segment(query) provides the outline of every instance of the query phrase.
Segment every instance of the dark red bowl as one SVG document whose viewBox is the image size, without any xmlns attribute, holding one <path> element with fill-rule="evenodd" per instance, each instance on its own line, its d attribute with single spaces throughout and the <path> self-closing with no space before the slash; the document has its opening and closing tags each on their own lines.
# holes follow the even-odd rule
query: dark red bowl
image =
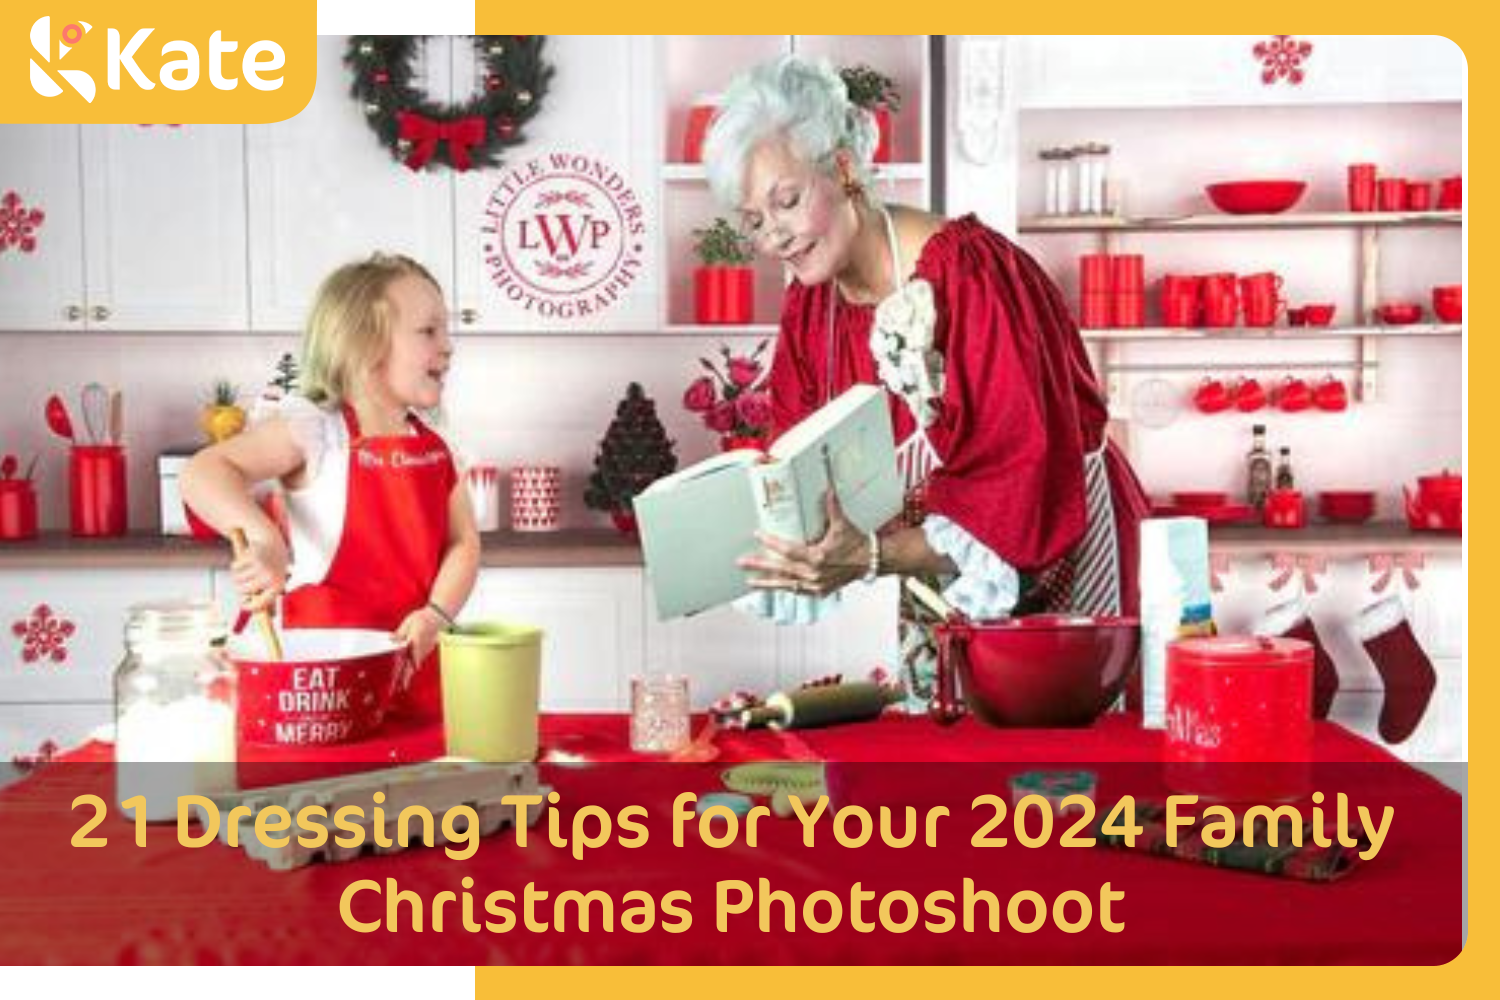
<svg viewBox="0 0 1500 1000">
<path fill-rule="evenodd" d="M 1322 520 L 1339 523 L 1362 523 L 1372 518 L 1375 512 L 1376 498 L 1375 491 L 1349 490 L 1321 491 L 1318 495 L 1318 513 Z"/>
<path fill-rule="evenodd" d="M 985 723 L 1000 727 L 1076 727 L 1089 725 L 1117 699 L 1138 660 L 1140 638 L 1138 618 L 1057 615 L 1038 615 L 1000 621 L 958 623 L 938 626 L 941 667 L 954 672 L 970 710 Z"/>
<path fill-rule="evenodd" d="M 1388 325 L 1406 325 L 1415 323 L 1421 319 L 1423 314 L 1423 308 L 1420 304 L 1412 303 L 1388 303 L 1378 307 L 1376 313 L 1381 322 Z"/>
<path fill-rule="evenodd" d="M 1228 182 L 1208 185 L 1205 190 L 1213 204 L 1222 211 L 1231 214 L 1274 214 L 1286 211 L 1295 205 L 1305 191 L 1307 183 L 1302 181 L 1280 180 Z"/>
<path fill-rule="evenodd" d="M 1304 317 L 1307 325 L 1316 326 L 1325 326 L 1330 325 L 1336 312 L 1336 304 L 1308 304 L 1303 307 Z"/>
</svg>

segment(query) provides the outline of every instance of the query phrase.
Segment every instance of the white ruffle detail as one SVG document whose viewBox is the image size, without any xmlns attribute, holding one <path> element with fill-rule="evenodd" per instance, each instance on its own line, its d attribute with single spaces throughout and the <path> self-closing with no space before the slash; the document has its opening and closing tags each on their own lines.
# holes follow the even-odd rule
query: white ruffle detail
<svg viewBox="0 0 1500 1000">
<path fill-rule="evenodd" d="M 733 602 L 733 606 L 742 613 L 770 620 L 779 625 L 806 625 L 815 624 L 832 614 L 840 605 L 840 594 L 835 593 L 826 597 L 818 597 L 795 594 L 784 591 L 767 591 L 757 590 Z"/>
<path fill-rule="evenodd" d="M 970 618 L 976 620 L 988 620 L 1008 617 L 1020 598 L 1020 576 L 1015 569 L 955 522 L 940 515 L 929 515 L 921 526 L 930 548 L 937 553 L 948 557 L 960 571 L 956 577 L 943 579 L 943 597 Z"/>
<path fill-rule="evenodd" d="M 903 399 L 922 429 L 935 424 L 938 414 L 938 402 L 945 390 L 944 357 L 935 348 L 936 308 L 932 286 L 925 279 L 916 279 L 905 283 L 878 305 L 875 311 L 869 342 L 882 383 Z"/>
</svg>

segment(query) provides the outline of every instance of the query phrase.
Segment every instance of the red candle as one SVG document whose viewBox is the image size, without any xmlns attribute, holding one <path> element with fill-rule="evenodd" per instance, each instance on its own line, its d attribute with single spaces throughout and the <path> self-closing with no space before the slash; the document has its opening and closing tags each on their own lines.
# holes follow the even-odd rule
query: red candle
<svg viewBox="0 0 1500 1000">
<path fill-rule="evenodd" d="M 1168 785 L 1175 791 L 1215 800 L 1250 804 L 1289 801 L 1305 794 L 1309 784 L 1313 726 L 1311 708 L 1314 647 L 1301 640 L 1244 636 L 1219 636 L 1178 640 L 1167 647 L 1167 726 L 1164 752 Z"/>
</svg>

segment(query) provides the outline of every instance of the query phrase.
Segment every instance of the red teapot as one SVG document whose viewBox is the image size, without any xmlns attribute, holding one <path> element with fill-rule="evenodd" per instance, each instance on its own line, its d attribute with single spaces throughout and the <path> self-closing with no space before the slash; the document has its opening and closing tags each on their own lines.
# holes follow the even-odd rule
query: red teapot
<svg viewBox="0 0 1500 1000">
<path fill-rule="evenodd" d="M 1409 487 L 1403 487 L 1408 523 L 1412 529 L 1460 533 L 1462 529 L 1462 475 L 1445 471 L 1441 474 L 1419 477 L 1417 491 L 1414 495 Z"/>
</svg>

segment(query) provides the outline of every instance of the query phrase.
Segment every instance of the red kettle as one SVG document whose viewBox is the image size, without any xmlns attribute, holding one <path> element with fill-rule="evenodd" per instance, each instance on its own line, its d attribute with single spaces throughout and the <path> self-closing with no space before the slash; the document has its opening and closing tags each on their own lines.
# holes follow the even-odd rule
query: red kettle
<svg viewBox="0 0 1500 1000">
<path fill-rule="evenodd" d="M 1403 487 L 1408 523 L 1413 529 L 1459 533 L 1462 529 L 1462 476 L 1445 470 L 1442 474 L 1418 477 L 1417 493 L 1413 493 L 1409 487 Z"/>
</svg>

